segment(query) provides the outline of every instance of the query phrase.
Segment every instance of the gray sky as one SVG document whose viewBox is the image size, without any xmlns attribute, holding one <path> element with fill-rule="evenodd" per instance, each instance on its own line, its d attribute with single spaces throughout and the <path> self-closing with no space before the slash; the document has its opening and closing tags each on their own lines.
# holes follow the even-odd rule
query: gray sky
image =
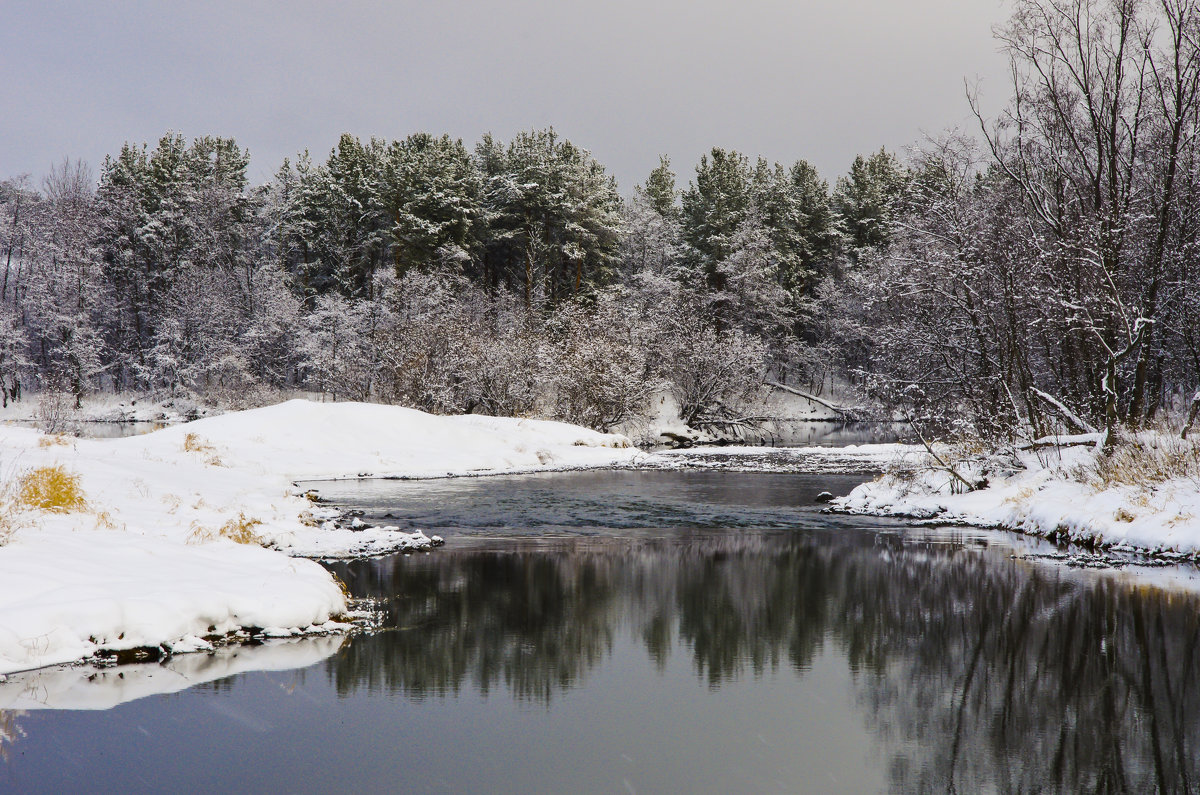
<svg viewBox="0 0 1200 795">
<path fill-rule="evenodd" d="M 971 129 L 962 80 L 981 78 L 987 108 L 998 109 L 1006 96 L 1004 64 L 990 33 L 1008 15 L 1002 0 L 591 0 L 364 2 L 70 2 L 3 0 L 0 17 L 0 178 L 27 172 L 39 177 L 62 156 L 83 157 L 96 167 L 125 140 L 155 142 L 165 131 L 232 136 L 252 152 L 251 180 L 264 182 L 284 158 L 306 148 L 322 159 L 342 132 L 393 139 L 418 131 L 447 132 L 472 144 L 487 130 L 504 139 L 522 129 L 551 125 L 611 168 L 625 194 L 656 165 L 659 152 L 669 154 L 683 185 L 702 152 L 717 145 L 787 163 L 807 158 L 832 182 L 858 153 L 906 146 L 927 133 L 955 126 Z"/>
</svg>

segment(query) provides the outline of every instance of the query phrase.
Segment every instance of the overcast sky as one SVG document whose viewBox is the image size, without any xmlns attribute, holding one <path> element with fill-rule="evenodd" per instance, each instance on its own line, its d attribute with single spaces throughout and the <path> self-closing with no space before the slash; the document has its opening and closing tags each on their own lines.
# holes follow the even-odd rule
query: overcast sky
<svg viewBox="0 0 1200 795">
<path fill-rule="evenodd" d="M 987 106 L 997 109 L 1005 97 L 1004 64 L 990 30 L 1007 17 L 1003 0 L 591 0 L 327 2 L 68 2 L 3 0 L 0 9 L 0 177 L 29 172 L 37 178 L 65 154 L 98 164 L 126 140 L 155 142 L 165 131 L 232 136 L 251 151 L 251 181 L 265 181 L 284 158 L 306 148 L 323 158 L 342 132 L 393 139 L 418 131 L 447 132 L 472 144 L 487 130 L 504 139 L 519 130 L 552 125 L 612 169 L 625 193 L 668 153 L 684 184 L 702 152 L 717 145 L 787 163 L 805 157 L 832 181 L 859 152 L 905 147 L 926 132 L 970 125 L 962 81 L 981 79 Z"/>
</svg>

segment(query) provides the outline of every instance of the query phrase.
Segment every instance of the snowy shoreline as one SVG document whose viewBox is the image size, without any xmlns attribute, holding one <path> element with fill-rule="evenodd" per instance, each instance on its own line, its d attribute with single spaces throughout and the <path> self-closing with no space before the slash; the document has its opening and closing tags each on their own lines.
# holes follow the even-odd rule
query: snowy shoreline
<svg viewBox="0 0 1200 795">
<path fill-rule="evenodd" d="M 313 560 L 354 558 L 428 549 L 436 542 L 418 528 L 370 527 L 322 503 L 305 485 L 334 480 L 476 477 L 603 468 L 688 469 L 830 473 L 886 472 L 830 503 L 830 510 L 1008 531 L 1175 560 L 1200 556 L 1200 488 L 1187 478 L 1144 488 L 1125 486 L 1098 490 L 1067 475 L 1093 463 L 1098 452 L 1086 445 L 1020 452 L 1016 460 L 980 459 L 963 470 L 968 477 L 989 480 L 986 488 L 957 494 L 952 476 L 930 465 L 923 448 L 902 443 L 799 448 L 719 447 L 645 453 L 630 446 L 626 438 L 556 422 L 477 416 L 437 416 L 393 406 L 292 400 L 275 406 L 219 415 L 129 438 L 98 440 L 48 436 L 32 429 L 0 426 L 0 675 L 142 650 L 165 655 L 211 650 L 250 632 L 266 638 L 349 631 L 347 595 L 329 572 Z M 63 514 L 33 510 L 12 498 L 24 473 L 56 466 L 77 476 L 87 505 Z"/>
<path fill-rule="evenodd" d="M 211 649 L 211 639 L 230 637 L 249 628 L 278 637 L 337 630 L 348 610 L 346 595 L 330 573 L 310 558 L 358 557 L 431 548 L 434 542 L 418 529 L 346 527 L 292 484 L 333 475 L 431 477 L 595 467 L 625 463 L 640 455 L 624 438 L 561 423 L 476 416 L 444 417 L 392 406 L 294 400 L 274 406 L 212 417 L 129 438 L 100 440 L 48 436 L 32 429 L 0 425 L 0 482 L 6 531 L 0 529 L 0 675 L 137 649 L 159 649 L 165 654 Z M 14 498 L 26 473 L 56 467 L 77 477 L 86 507 L 60 513 L 36 510 Z"/>
<path fill-rule="evenodd" d="M 1200 559 L 1200 483 L 1190 476 L 1149 479 L 1139 484 L 1101 482 L 1092 474 L 1101 463 L 1100 436 L 1072 438 L 1038 449 L 1026 449 L 1002 456 L 978 457 L 955 468 L 968 481 L 986 482 L 983 487 L 967 492 L 955 476 L 929 461 L 893 471 L 855 488 L 849 495 L 831 501 L 828 510 L 841 513 L 893 517 L 931 523 L 1011 531 L 1056 541 L 1067 541 L 1087 548 L 1136 553 L 1168 560 Z M 1151 448 L 1170 445 L 1172 440 L 1150 434 L 1129 444 Z"/>
</svg>

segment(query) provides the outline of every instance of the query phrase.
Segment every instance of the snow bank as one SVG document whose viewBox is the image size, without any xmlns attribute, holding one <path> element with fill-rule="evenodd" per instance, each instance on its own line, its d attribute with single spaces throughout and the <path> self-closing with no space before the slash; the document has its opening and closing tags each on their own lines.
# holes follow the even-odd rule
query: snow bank
<svg viewBox="0 0 1200 795">
<path fill-rule="evenodd" d="M 923 447 L 900 443 L 870 443 L 868 444 L 852 444 L 838 447 L 818 446 L 767 448 L 753 446 L 731 445 L 659 451 L 662 456 L 686 456 L 701 452 L 707 455 L 717 456 L 762 455 L 766 454 L 786 456 L 798 458 L 854 458 L 873 465 L 890 464 L 902 457 L 910 456 L 923 452 Z"/>
<path fill-rule="evenodd" d="M 12 493 L 18 476 L 36 467 L 61 466 L 79 476 L 88 510 L 57 514 L 2 508 L 19 528 L 0 549 L 0 674 L 82 659 L 102 649 L 122 650 L 148 646 L 204 648 L 202 637 L 251 626 L 297 631 L 320 626 L 346 610 L 345 598 L 332 576 L 316 563 L 287 555 L 333 558 L 429 548 L 433 541 L 418 530 L 340 527 L 294 488 L 294 480 L 337 477 L 424 477 L 598 466 L 631 461 L 637 454 L 623 438 L 560 423 L 470 416 L 443 418 L 404 408 L 362 404 L 324 404 L 297 400 L 270 407 L 213 417 L 132 438 L 107 440 L 51 438 L 29 429 L 0 426 L 0 486 Z M 273 548 L 235 543 L 227 537 L 240 537 Z"/>
<path fill-rule="evenodd" d="M 395 477 L 424 478 L 601 466 L 632 459 L 637 453 L 625 438 L 558 422 L 473 415 L 439 416 L 401 407 L 355 403 L 320 403 L 296 399 L 275 406 L 223 415 L 169 428 L 149 435 L 121 440 L 127 447 L 176 450 L 190 433 L 213 447 L 220 460 L 243 471 L 280 475 L 290 481 L 362 477 Z"/>
<path fill-rule="evenodd" d="M 156 646 L 178 639 L 225 635 L 246 627 L 310 628 L 324 624 L 346 609 L 340 589 L 324 569 L 312 561 L 292 559 L 264 548 L 222 540 L 192 547 L 167 538 L 101 530 L 22 532 L 0 551 L 0 673 L 83 659 L 105 649 L 122 650 Z"/>
<path fill-rule="evenodd" d="M 855 513 L 901 516 L 999 528 L 1129 550 L 1200 555 L 1200 484 L 1190 478 L 1176 478 L 1145 486 L 1117 485 L 1105 488 L 1091 485 L 1077 473 L 1094 464 L 1099 454 L 1094 444 L 1099 437 L 1081 437 L 1070 439 L 1076 446 L 1018 452 L 1015 459 L 992 459 L 964 468 L 968 480 L 985 476 L 988 486 L 966 493 L 949 473 L 928 467 L 914 472 L 886 475 L 856 488 L 847 496 L 833 501 L 830 508 Z"/>
</svg>

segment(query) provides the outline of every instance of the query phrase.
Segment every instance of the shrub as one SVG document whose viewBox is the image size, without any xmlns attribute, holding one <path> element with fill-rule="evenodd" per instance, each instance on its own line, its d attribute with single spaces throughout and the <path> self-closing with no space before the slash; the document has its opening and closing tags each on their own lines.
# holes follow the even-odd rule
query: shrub
<svg viewBox="0 0 1200 795">
<path fill-rule="evenodd" d="M 85 510 L 87 505 L 80 483 L 80 477 L 68 471 L 61 465 L 34 468 L 21 475 L 17 483 L 17 496 L 16 501 L 18 505 L 53 513 L 62 513 Z"/>
<path fill-rule="evenodd" d="M 73 398 L 65 393 L 58 391 L 48 391 L 39 398 L 35 413 L 35 418 L 39 428 L 46 434 L 51 435 L 74 432 L 76 428 L 77 411 L 74 406 Z"/>
</svg>

